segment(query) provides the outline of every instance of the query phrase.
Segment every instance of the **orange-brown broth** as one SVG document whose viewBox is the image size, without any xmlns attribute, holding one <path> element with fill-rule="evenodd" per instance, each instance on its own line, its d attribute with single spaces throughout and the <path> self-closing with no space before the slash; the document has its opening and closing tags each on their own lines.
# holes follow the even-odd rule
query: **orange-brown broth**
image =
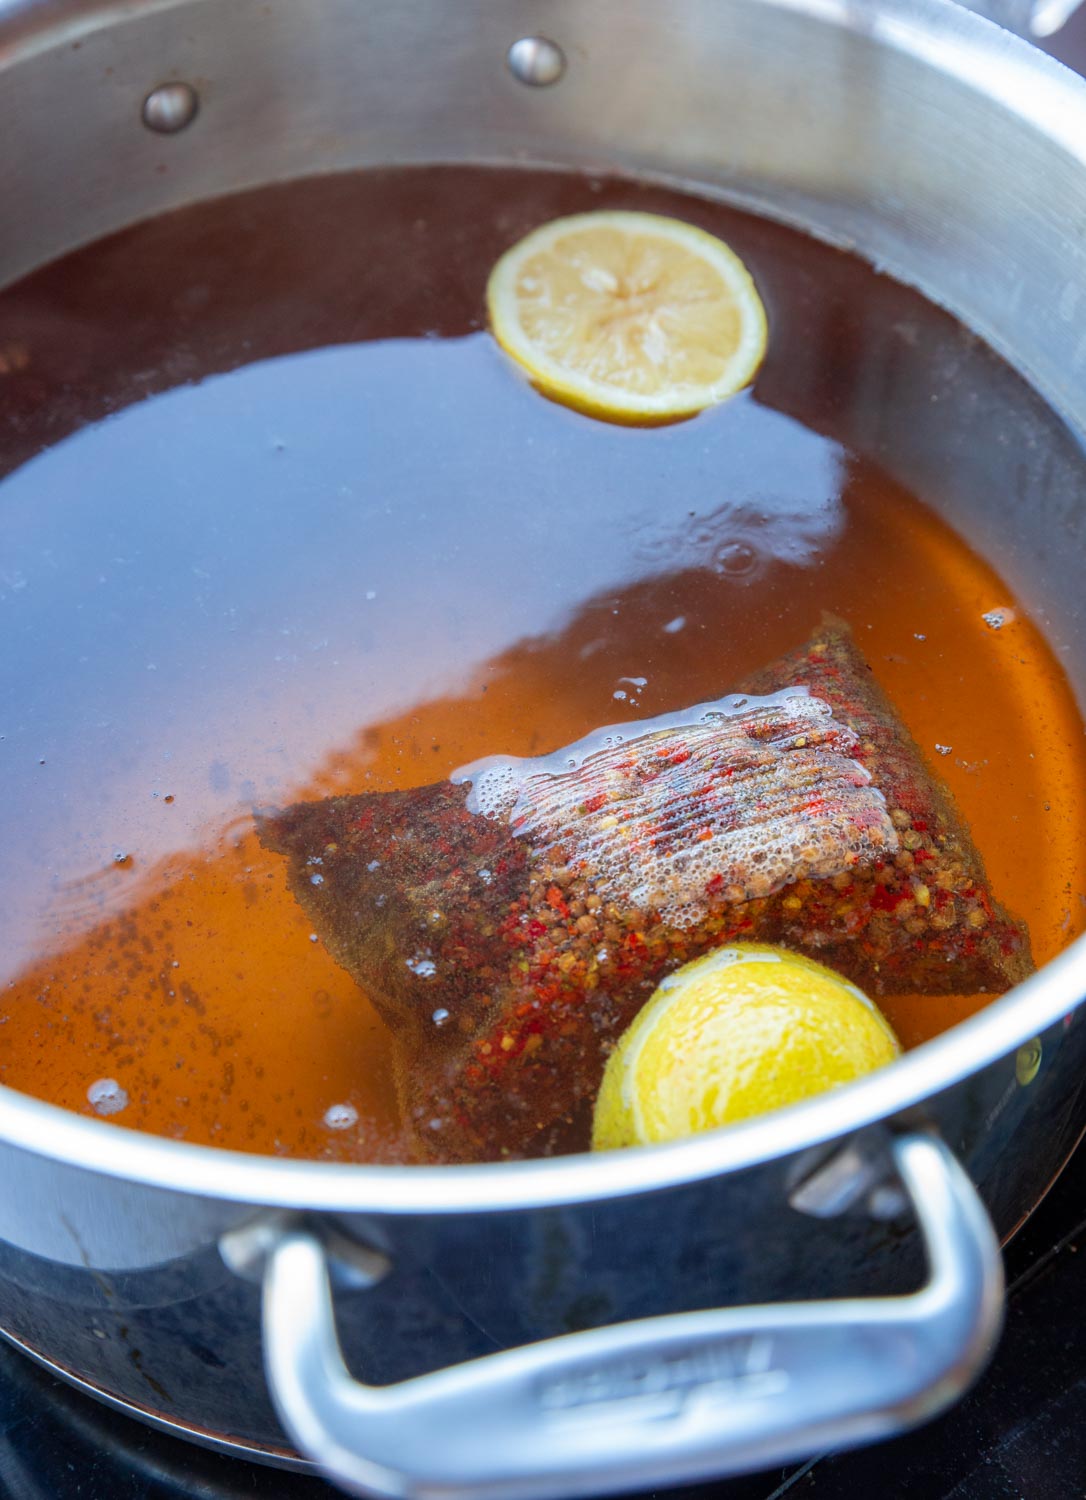
<svg viewBox="0 0 1086 1500">
<path fill-rule="evenodd" d="M 84 1113 L 91 1082 L 116 1078 L 130 1102 L 113 1120 L 126 1126 L 247 1151 L 394 1161 L 400 1147 L 388 1035 L 362 993 L 326 954 L 250 829 L 254 804 L 431 782 L 485 753 L 547 751 L 599 725 L 712 698 L 808 634 L 825 608 L 845 617 L 906 722 L 967 816 L 999 899 L 1029 924 L 1036 960 L 1046 961 L 1082 930 L 1086 768 L 1081 721 L 1059 663 L 1026 609 L 976 551 L 867 456 L 832 443 L 833 409 L 867 399 L 828 363 L 796 378 L 798 341 L 834 313 L 825 352 L 869 344 L 872 329 L 912 321 L 893 358 L 915 359 L 916 342 L 961 340 L 978 370 L 1010 375 L 942 314 L 840 253 L 718 207 L 652 190 L 527 173 L 440 173 L 329 179 L 190 210 L 88 250 L 3 295 L 0 313 L 28 358 L 10 373 L 1 521 L 23 515 L 17 462 L 77 426 L 70 367 L 82 360 L 86 418 L 121 407 L 121 419 L 90 430 L 85 496 L 52 469 L 27 495 L 53 507 L 92 502 L 124 538 L 146 522 L 147 491 L 116 498 L 127 438 L 142 363 L 151 389 L 226 368 L 245 400 L 223 419 L 262 434 L 212 509 L 191 522 L 207 531 L 206 568 L 142 552 L 134 564 L 171 587 L 170 659 L 117 667 L 89 652 L 98 697 L 48 695 L 35 727 L 35 693 L 72 663 L 60 626 L 24 630 L 4 709 L 17 728 L 0 746 L 14 777 L 0 895 L 12 963 L 3 981 L 0 1080 Z M 722 410 L 656 433 L 605 429 L 538 398 L 477 333 L 483 279 L 496 250 L 548 213 L 610 200 L 683 213 L 724 231 L 747 257 L 770 303 L 773 345 L 758 385 Z M 336 392 L 356 373 L 373 413 L 373 442 L 411 443 L 397 428 L 418 351 L 374 342 L 394 335 L 453 334 L 430 381 L 433 452 L 401 492 L 369 493 L 348 397 L 327 426 L 324 397 L 290 420 L 303 366 L 289 359 L 261 373 L 251 360 L 351 340 Z M 424 206 L 429 260 L 404 272 L 422 292 L 439 278 L 433 245 L 449 249 L 433 308 L 392 311 L 372 261 L 414 236 Z M 934 1036 L 991 997 L 894 997 L 883 1005 L 907 1046 Z M 218 441 L 208 401 L 201 413 L 170 409 L 152 452 L 184 471 L 193 442 Z M 124 632 L 160 631 L 163 598 L 134 584 L 122 559 Z M 340 480 L 363 508 L 387 499 L 384 572 L 366 567 L 364 524 Z M 485 455 L 505 444 L 502 486 L 489 509 L 472 494 Z M 763 474 L 793 488 L 792 518 L 762 525 Z M 220 559 L 247 579 L 241 605 L 208 598 Z M 713 445 L 740 469 L 714 492 L 704 469 Z M 374 284 L 352 301 L 343 238 Z M 358 1110 L 357 1127 L 331 1131 L 322 1119 L 339 1102 Z M 67 589 L 51 611 L 79 635 L 79 601 Z M 126 304 L 132 346 L 103 374 Z M 452 384 L 480 398 L 443 414 L 437 394 Z M 626 520 L 609 569 L 607 527 L 592 506 Z M 295 574 L 273 546 L 277 525 L 300 558 Z M 338 248 L 320 249 L 321 216 L 340 223 Z M 147 687 L 135 668 L 170 672 L 169 691 Z M 629 475 L 613 480 L 623 443 L 638 445 Z M 427 518 L 460 503 L 465 531 Z M 481 517 L 492 556 L 471 571 Z M 273 650 L 283 589 L 295 610 Z M 315 306 L 307 318 L 297 278 L 309 277 Z M 330 646 L 300 638 L 316 616 Z M 185 538 L 187 490 L 171 496 Z M 999 606 L 1012 613 L 998 631 L 982 617 Z M 234 270 L 220 264 L 232 222 Z M 836 526 L 807 525 L 831 504 Z M 519 612 L 503 602 L 515 592 L 532 596 Z M 408 701 L 387 705 L 398 678 Z M 359 528 L 346 548 L 335 527 Z M 320 444 L 319 485 L 308 470 Z"/>
</svg>

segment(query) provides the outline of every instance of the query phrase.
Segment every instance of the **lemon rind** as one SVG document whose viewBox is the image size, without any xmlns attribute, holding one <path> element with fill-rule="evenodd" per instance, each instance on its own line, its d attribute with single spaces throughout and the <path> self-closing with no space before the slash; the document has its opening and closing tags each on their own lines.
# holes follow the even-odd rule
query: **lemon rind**
<svg viewBox="0 0 1086 1500">
<path fill-rule="evenodd" d="M 744 262 L 728 245 L 700 227 L 670 217 L 635 211 L 606 210 L 562 217 L 537 227 L 503 254 L 492 269 L 486 290 L 492 331 L 500 346 L 545 394 L 587 413 L 642 418 L 674 418 L 690 416 L 728 399 L 752 381 L 765 357 L 768 334 L 766 313 L 756 286 Z M 628 392 L 576 374 L 541 350 L 525 332 L 518 316 L 515 289 L 516 274 L 526 259 L 549 248 L 558 239 L 579 230 L 603 226 L 638 234 L 653 234 L 681 243 L 715 267 L 742 312 L 742 339 L 723 372 L 711 385 L 680 387 L 650 395 Z"/>
</svg>

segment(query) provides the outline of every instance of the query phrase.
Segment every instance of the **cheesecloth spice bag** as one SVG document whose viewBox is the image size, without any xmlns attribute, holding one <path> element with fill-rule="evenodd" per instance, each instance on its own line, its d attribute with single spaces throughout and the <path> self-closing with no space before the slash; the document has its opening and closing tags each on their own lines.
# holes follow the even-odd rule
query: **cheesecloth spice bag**
<svg viewBox="0 0 1086 1500">
<path fill-rule="evenodd" d="M 829 619 L 804 647 L 767 667 L 731 696 L 682 712 L 606 730 L 543 758 L 493 758 L 444 783 L 404 791 L 335 797 L 296 805 L 261 821 L 262 842 L 288 857 L 288 881 L 328 949 L 374 1000 L 399 1042 L 401 1096 L 411 1137 L 422 1160 L 463 1161 L 535 1156 L 587 1148 L 592 1106 L 609 1050 L 666 972 L 734 938 L 781 944 L 830 965 L 871 994 L 1001 992 L 1032 970 L 1026 930 L 995 902 L 968 831 L 878 685 L 843 623 Z"/>
</svg>

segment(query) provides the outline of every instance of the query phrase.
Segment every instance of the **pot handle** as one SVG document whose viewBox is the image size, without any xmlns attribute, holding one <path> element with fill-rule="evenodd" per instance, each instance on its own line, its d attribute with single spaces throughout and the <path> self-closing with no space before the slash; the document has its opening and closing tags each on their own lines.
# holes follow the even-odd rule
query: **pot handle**
<svg viewBox="0 0 1086 1500">
<path fill-rule="evenodd" d="M 928 1262 L 927 1284 L 910 1295 L 743 1307 L 668 1315 L 556 1337 L 385 1387 L 361 1385 L 347 1370 L 337 1341 L 328 1260 L 319 1240 L 305 1230 L 289 1230 L 270 1250 L 264 1273 L 263 1318 L 267 1380 L 283 1425 L 298 1449 L 343 1488 L 357 1493 L 428 1500 L 511 1500 L 596 1494 L 724 1476 L 895 1433 L 938 1412 L 959 1396 L 985 1363 L 1001 1325 L 1003 1278 L 999 1247 L 988 1217 L 966 1174 L 943 1143 L 924 1134 L 898 1136 L 892 1146 L 895 1165 L 921 1229 Z"/>
</svg>

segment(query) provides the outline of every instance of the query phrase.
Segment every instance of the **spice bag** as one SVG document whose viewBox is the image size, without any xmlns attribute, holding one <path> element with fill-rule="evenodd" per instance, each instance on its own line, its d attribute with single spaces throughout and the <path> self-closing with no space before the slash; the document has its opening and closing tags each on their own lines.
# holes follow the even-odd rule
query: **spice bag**
<svg viewBox="0 0 1086 1500">
<path fill-rule="evenodd" d="M 461 1161 L 529 1157 L 587 1148 L 592 1106 L 609 1050 L 665 974 L 708 950 L 738 939 L 780 944 L 829 965 L 872 994 L 999 992 L 1033 968 L 1026 931 L 995 902 L 968 831 L 871 674 L 844 624 L 829 619 L 804 648 L 771 664 L 729 697 L 657 719 L 618 726 L 543 758 L 493 758 L 440 785 L 301 803 L 260 821 L 262 842 L 287 857 L 290 884 L 328 949 L 370 995 L 398 1039 L 404 1112 L 420 1160 Z"/>
</svg>

